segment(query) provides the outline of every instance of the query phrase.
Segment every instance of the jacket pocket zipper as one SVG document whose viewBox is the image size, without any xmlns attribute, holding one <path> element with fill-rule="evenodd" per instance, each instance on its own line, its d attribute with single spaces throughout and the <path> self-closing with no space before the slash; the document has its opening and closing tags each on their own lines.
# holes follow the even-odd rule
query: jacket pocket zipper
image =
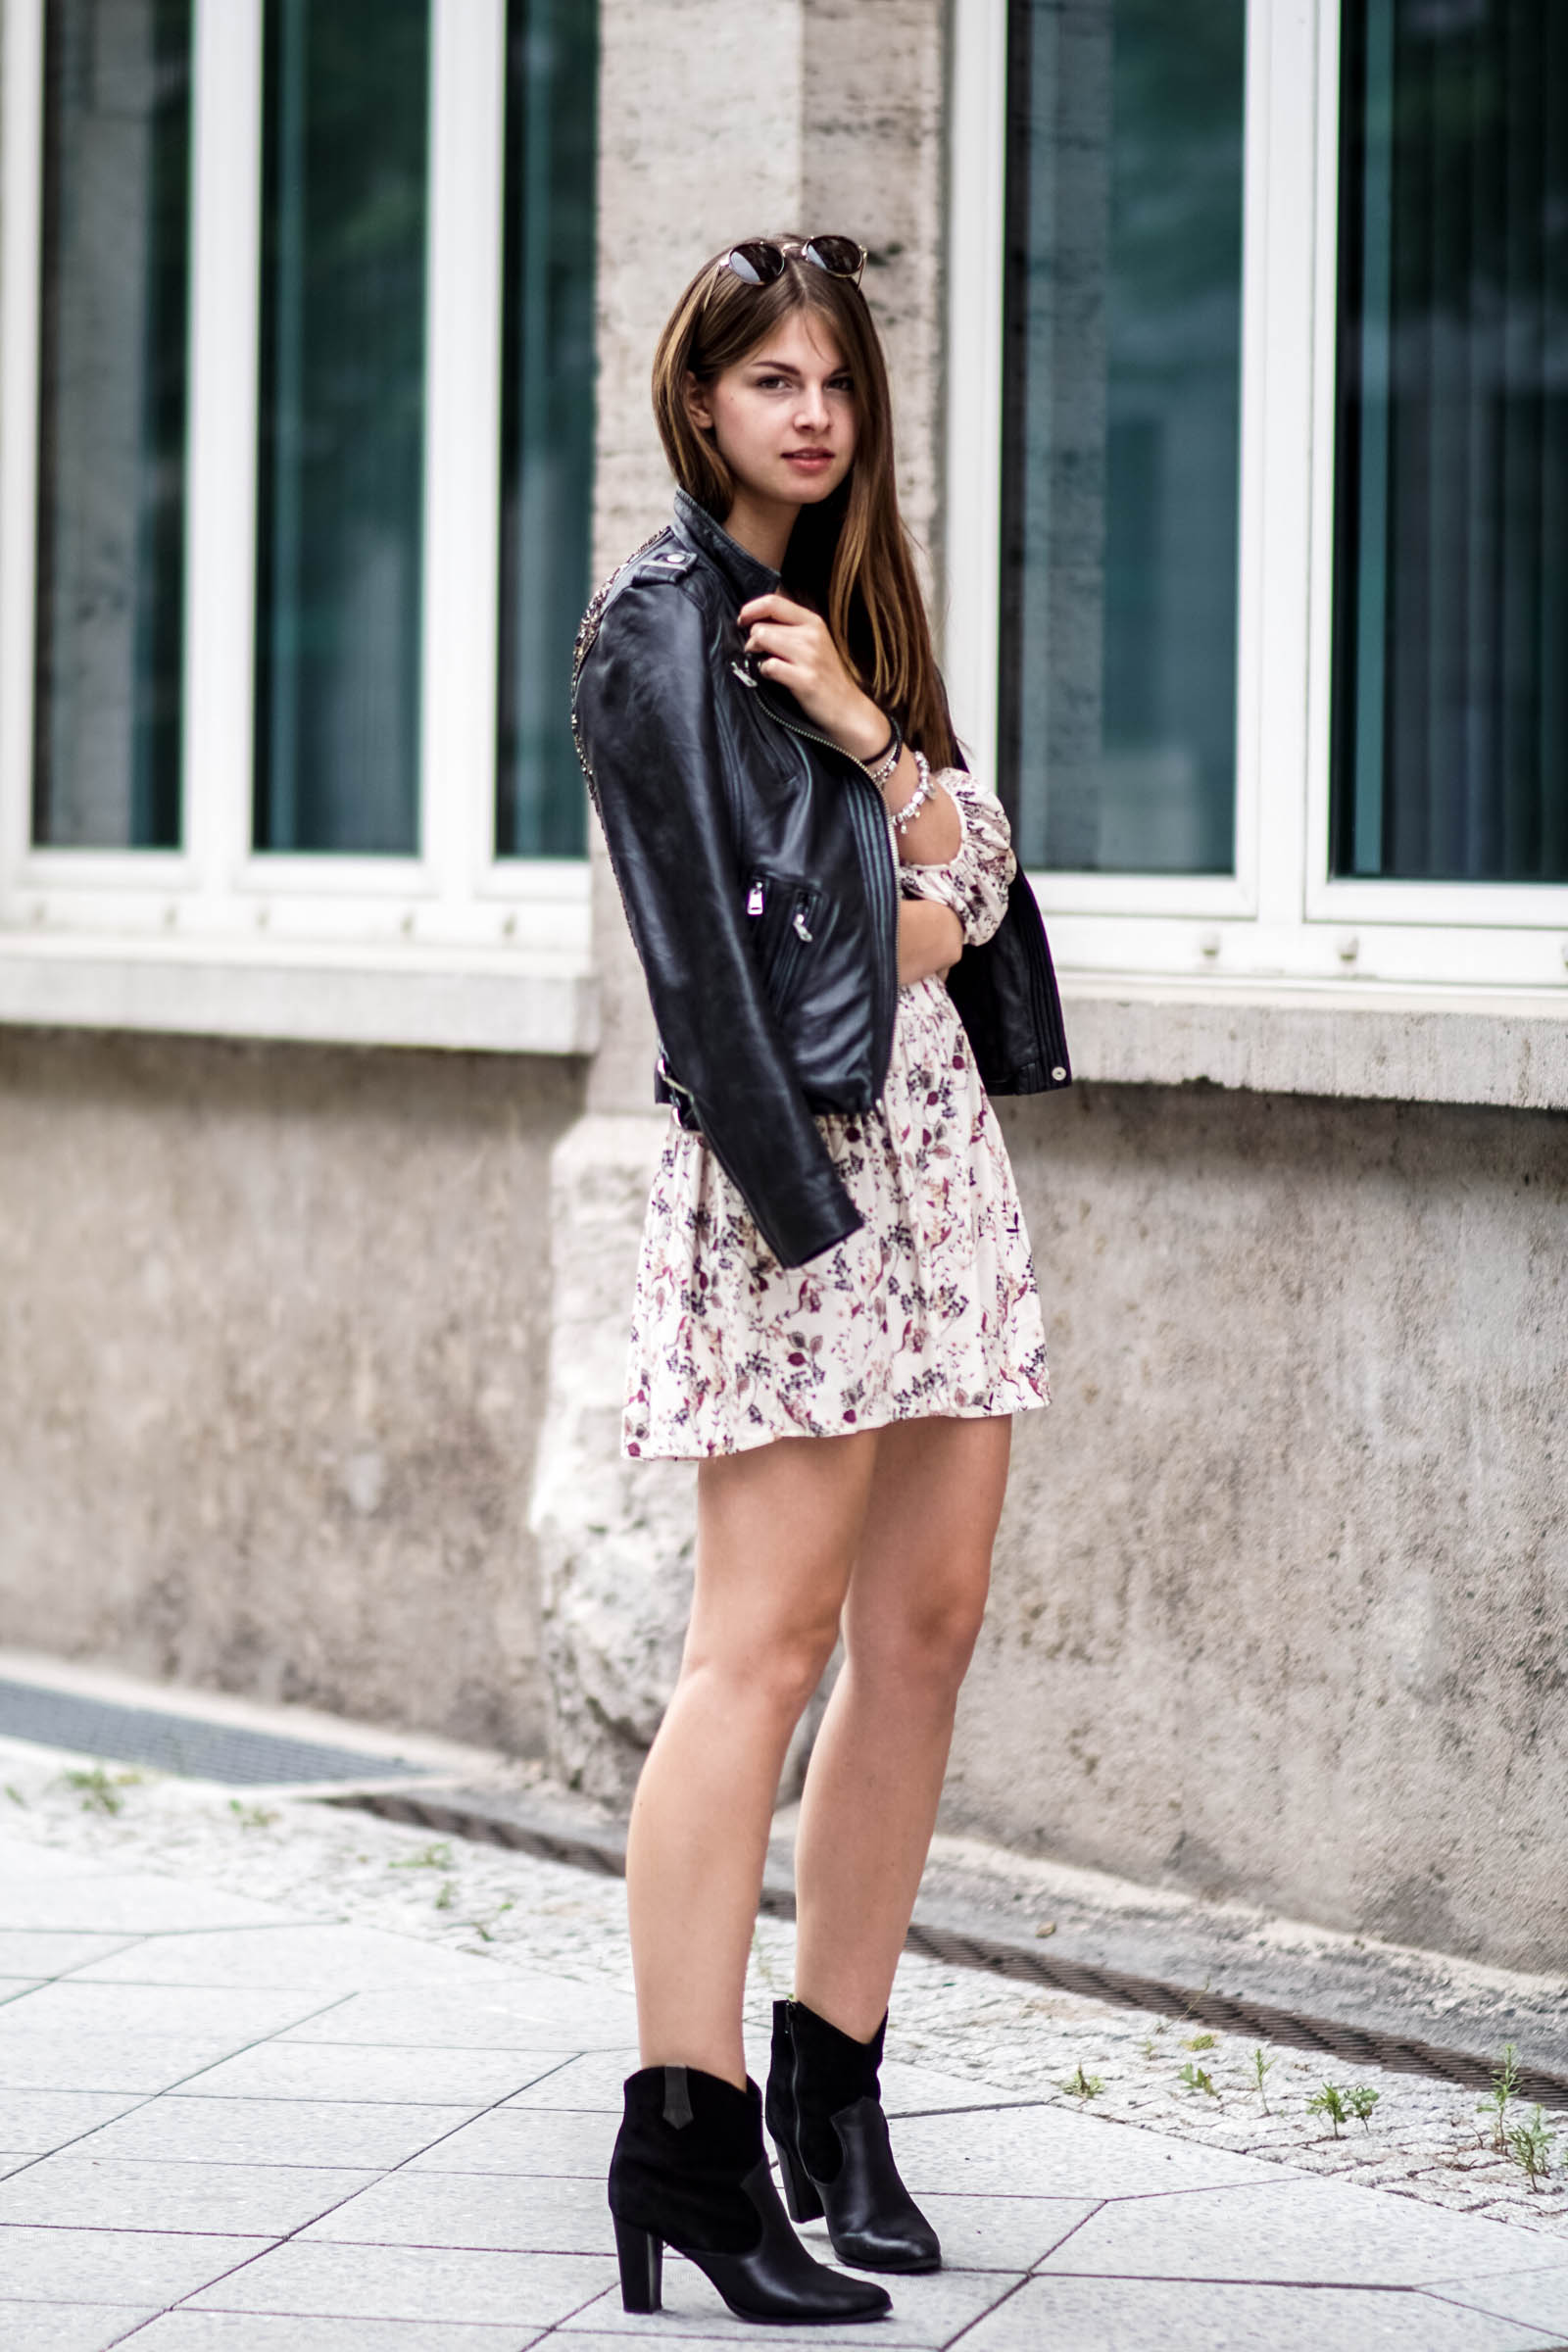
<svg viewBox="0 0 1568 2352">
<path fill-rule="evenodd" d="M 768 999 L 775 1008 L 784 1002 L 804 946 L 811 943 L 813 936 L 809 923 L 815 894 L 807 888 L 796 888 L 792 894 L 793 903 L 787 922 L 780 922 L 775 939 L 767 944 L 760 958 L 760 974 Z M 754 874 L 750 883 L 746 905 L 747 917 L 760 921 L 766 910 L 769 889 L 789 888 L 766 876 Z"/>
</svg>

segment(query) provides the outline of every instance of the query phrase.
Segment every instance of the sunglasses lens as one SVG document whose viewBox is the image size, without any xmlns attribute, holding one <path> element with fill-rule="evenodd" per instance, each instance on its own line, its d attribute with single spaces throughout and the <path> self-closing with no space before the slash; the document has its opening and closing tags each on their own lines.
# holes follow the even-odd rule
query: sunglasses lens
<svg viewBox="0 0 1568 2352">
<path fill-rule="evenodd" d="M 804 248 L 806 256 L 828 273 L 849 278 L 858 278 L 865 259 L 864 250 L 858 241 L 846 236 L 830 234 L 813 238 Z"/>
<path fill-rule="evenodd" d="M 771 283 L 782 274 L 786 265 L 784 253 L 778 246 L 762 240 L 751 240 L 733 247 L 727 257 L 727 267 L 746 283 L 760 286 Z"/>
</svg>

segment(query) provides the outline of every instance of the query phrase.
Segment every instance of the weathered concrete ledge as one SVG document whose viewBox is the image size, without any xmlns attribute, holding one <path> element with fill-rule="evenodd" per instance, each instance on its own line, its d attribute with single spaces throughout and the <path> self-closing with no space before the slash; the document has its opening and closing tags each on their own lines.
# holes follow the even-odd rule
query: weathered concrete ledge
<svg viewBox="0 0 1568 2352">
<path fill-rule="evenodd" d="M 1363 985 L 1266 988 L 1253 983 L 1145 981 L 1068 973 L 1061 980 L 1074 1066 L 1078 1077 L 1108 1083 L 1171 1086 L 1200 1084 L 1252 1092 L 1538 1109 L 1568 1109 L 1568 995 L 1371 989 Z"/>
</svg>

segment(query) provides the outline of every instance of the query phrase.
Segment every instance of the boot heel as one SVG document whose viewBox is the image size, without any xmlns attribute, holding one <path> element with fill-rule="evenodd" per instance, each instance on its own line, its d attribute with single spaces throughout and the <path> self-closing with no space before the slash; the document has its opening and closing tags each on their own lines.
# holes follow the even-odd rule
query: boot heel
<svg viewBox="0 0 1568 2352">
<path fill-rule="evenodd" d="M 650 2314 L 662 2311 L 662 2240 L 649 2231 L 614 2217 L 614 2232 L 624 2312 L 631 2314 Z"/>
<path fill-rule="evenodd" d="M 821 2218 L 824 2210 L 821 2199 L 793 2147 L 786 2139 L 775 2138 L 789 2218 L 796 2224 L 804 2224 Z"/>
</svg>

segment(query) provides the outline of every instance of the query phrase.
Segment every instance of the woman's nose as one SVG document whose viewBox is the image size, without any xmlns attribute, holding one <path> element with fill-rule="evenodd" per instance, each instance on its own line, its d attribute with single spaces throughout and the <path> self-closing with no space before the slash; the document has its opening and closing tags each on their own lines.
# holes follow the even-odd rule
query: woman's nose
<svg viewBox="0 0 1568 2352">
<path fill-rule="evenodd" d="M 819 388 L 807 388 L 803 391 L 797 412 L 796 422 L 798 429 L 821 429 L 827 421 L 828 413 L 825 396 Z"/>
</svg>

